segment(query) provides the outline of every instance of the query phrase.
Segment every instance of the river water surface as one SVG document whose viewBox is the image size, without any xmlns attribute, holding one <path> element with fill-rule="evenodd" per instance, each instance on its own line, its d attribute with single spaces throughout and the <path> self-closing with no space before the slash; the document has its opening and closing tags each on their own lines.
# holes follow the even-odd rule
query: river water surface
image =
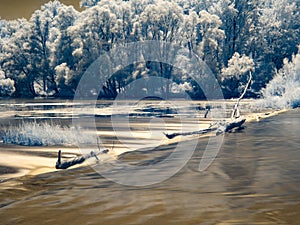
<svg viewBox="0 0 300 225">
<path fill-rule="evenodd" d="M 151 224 L 261 224 L 299 224 L 300 218 L 300 119 L 299 108 L 258 122 L 247 123 L 245 129 L 240 131 L 226 134 L 220 152 L 209 168 L 201 173 L 198 169 L 200 160 L 208 140 L 207 138 L 200 139 L 192 157 L 184 167 L 176 174 L 163 182 L 143 187 L 125 186 L 109 180 L 101 176 L 90 167 L 86 166 L 60 171 L 45 173 L 35 176 L 23 176 L 0 184 L 1 188 L 0 200 L 1 206 L 0 210 L 1 224 Z M 118 159 L 122 161 L 155 163 L 156 158 L 171 153 L 177 144 L 172 143 L 151 149 L 140 151 L 133 151 L 118 155 Z M 192 140 L 186 140 L 185 144 L 187 149 L 191 146 Z M 98 118 L 98 124 L 104 123 L 107 118 Z M 2 144 L 0 151 L 8 151 L 6 145 Z M 11 150 L 18 148 L 10 145 Z M 55 155 L 51 158 L 55 163 Z"/>
</svg>

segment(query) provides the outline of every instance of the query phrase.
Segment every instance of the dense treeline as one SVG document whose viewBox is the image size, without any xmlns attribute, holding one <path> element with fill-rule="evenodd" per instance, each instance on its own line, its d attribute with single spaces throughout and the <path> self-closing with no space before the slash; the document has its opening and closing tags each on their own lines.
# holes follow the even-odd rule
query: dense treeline
<svg viewBox="0 0 300 225">
<path fill-rule="evenodd" d="M 209 66 L 221 84 L 225 97 L 236 97 L 249 72 L 253 71 L 253 81 L 248 96 L 256 96 L 259 92 L 273 77 L 279 69 L 283 67 L 285 57 L 289 62 L 297 51 L 297 47 L 300 43 L 300 1 L 284 0 L 137 0 L 123 1 L 119 0 L 87 0 L 80 2 L 84 8 L 83 12 L 78 12 L 71 6 L 64 5 L 58 1 L 52 1 L 42 6 L 40 10 L 35 11 L 29 20 L 21 19 L 12 21 L 0 20 L 0 95 L 14 95 L 19 97 L 38 96 L 73 96 L 79 81 L 84 72 L 103 51 L 107 51 L 121 43 L 148 40 L 166 41 L 183 46 L 194 52 Z M 156 63 L 147 63 L 143 65 L 135 65 L 124 68 L 105 83 L 101 96 L 113 98 L 131 81 L 146 74 L 171 78 L 177 83 L 177 87 L 181 88 L 192 93 L 195 98 L 203 97 L 200 90 L 196 91 L 192 81 L 180 76 L 168 65 L 156 65 Z M 172 92 L 172 88 L 166 84 L 163 90 L 167 93 Z"/>
</svg>

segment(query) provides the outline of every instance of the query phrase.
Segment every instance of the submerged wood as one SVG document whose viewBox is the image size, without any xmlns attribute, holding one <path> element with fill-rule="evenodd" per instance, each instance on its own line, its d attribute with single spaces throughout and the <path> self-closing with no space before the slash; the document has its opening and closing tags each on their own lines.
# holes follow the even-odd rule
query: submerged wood
<svg viewBox="0 0 300 225">
<path fill-rule="evenodd" d="M 217 131 L 217 127 L 212 127 L 214 128 L 209 128 L 201 130 L 190 132 L 181 132 L 169 134 L 168 133 L 164 133 L 164 134 L 168 139 L 172 139 L 177 136 L 185 136 L 199 134 L 204 134 L 215 131 L 216 129 Z"/>
<path fill-rule="evenodd" d="M 99 160 L 97 156 L 100 154 L 104 154 L 109 152 L 109 150 L 107 149 L 104 150 L 95 152 L 96 151 L 92 151 L 88 154 L 84 155 L 80 157 L 77 157 L 71 160 L 68 160 L 61 162 L 61 150 L 58 151 L 58 160 L 57 160 L 55 168 L 58 169 L 66 169 L 72 166 L 83 163 L 86 159 L 93 157 L 94 157 L 98 160 Z"/>
<path fill-rule="evenodd" d="M 239 118 L 232 121 L 226 122 L 221 122 L 212 127 L 206 129 L 190 132 L 181 132 L 169 134 L 165 133 L 164 134 L 168 139 L 172 139 L 176 137 L 177 136 L 184 136 L 200 134 L 205 134 L 216 131 L 216 135 L 219 135 L 226 132 L 230 132 L 232 130 L 236 128 L 240 128 L 245 122 L 247 120 L 243 118 Z"/>
<path fill-rule="evenodd" d="M 238 118 L 231 121 L 227 122 L 226 122 L 220 125 L 217 130 L 216 135 L 219 135 L 226 132 L 230 132 L 232 130 L 236 128 L 239 128 L 245 123 L 246 119 L 244 118 Z"/>
</svg>

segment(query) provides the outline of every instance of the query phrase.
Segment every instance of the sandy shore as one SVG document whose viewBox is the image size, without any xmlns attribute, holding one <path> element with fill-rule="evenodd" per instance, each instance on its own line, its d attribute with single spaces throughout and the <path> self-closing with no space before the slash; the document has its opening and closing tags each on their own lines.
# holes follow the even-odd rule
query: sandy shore
<svg viewBox="0 0 300 225">
<path fill-rule="evenodd" d="M 27 175 L 35 175 L 55 171 L 55 164 L 57 160 L 57 153 L 60 148 L 63 153 L 63 159 L 68 159 L 73 158 L 81 154 L 80 150 L 76 148 L 66 147 L 62 148 L 58 146 L 48 147 L 34 147 L 11 145 L 7 145 L 0 142 L 0 181 L 4 181 L 8 179 L 22 176 Z M 255 113 L 250 113 L 243 115 L 246 119 L 246 123 L 255 122 L 286 112 L 288 110 L 270 111 Z M 167 140 L 162 144 L 166 145 L 170 144 L 191 138 L 197 138 L 200 136 L 195 136 L 191 137 L 176 138 L 171 141 Z M 118 155 L 117 150 L 116 150 L 114 155 Z M 88 165 L 85 163 L 78 166 Z M 206 121 L 206 124 L 209 124 L 208 121 Z"/>
<path fill-rule="evenodd" d="M 55 163 L 57 159 L 57 149 L 63 149 L 65 159 L 74 157 L 80 155 L 79 150 L 75 150 L 71 148 L 51 147 L 31 147 L 25 146 L 9 145 L 1 143 L 0 146 L 0 181 L 4 181 L 9 179 L 26 175 L 35 175 L 55 171 Z"/>
</svg>

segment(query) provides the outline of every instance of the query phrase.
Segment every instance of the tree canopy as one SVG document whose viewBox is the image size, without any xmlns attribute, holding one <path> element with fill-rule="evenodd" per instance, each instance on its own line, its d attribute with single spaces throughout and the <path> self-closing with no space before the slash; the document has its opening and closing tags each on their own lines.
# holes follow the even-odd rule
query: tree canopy
<svg viewBox="0 0 300 225">
<path fill-rule="evenodd" d="M 148 40 L 155 40 L 168 42 L 180 45 L 197 55 L 207 64 L 220 83 L 226 98 L 238 97 L 240 87 L 247 78 L 246 73 L 252 70 L 253 80 L 248 96 L 259 96 L 261 90 L 270 90 L 263 89 L 274 76 L 278 80 L 278 73 L 286 74 L 289 63 L 295 63 L 297 59 L 297 47 L 300 43 L 300 1 L 266 0 L 259 1 L 253 0 L 212 0 L 208 1 L 180 0 L 82 0 L 80 4 L 83 9 L 80 13 L 71 6 L 67 6 L 55 0 L 45 4 L 38 10 L 34 12 L 29 20 L 21 19 L 10 21 L 0 20 L 0 95 L 12 95 L 20 97 L 37 96 L 57 96 L 72 97 L 81 78 L 88 67 L 103 53 L 123 43 Z M 161 91 L 168 93 L 176 93 L 179 87 L 193 94 L 194 98 L 204 98 L 200 91 L 195 89 L 193 82 L 170 65 L 154 62 L 149 63 L 140 63 L 123 68 L 106 82 L 101 93 L 101 97 L 113 98 L 133 80 L 145 75 L 158 76 L 173 80 L 177 85 L 170 85 L 167 81 Z"/>
</svg>

